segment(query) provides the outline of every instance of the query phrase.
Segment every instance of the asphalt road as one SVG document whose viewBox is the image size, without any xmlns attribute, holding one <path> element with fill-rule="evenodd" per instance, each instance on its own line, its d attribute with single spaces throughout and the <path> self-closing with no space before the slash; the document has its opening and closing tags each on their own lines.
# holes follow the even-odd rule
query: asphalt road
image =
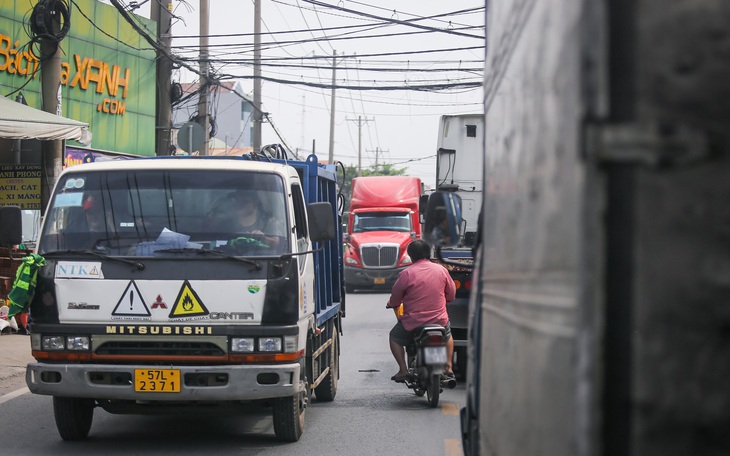
<svg viewBox="0 0 730 456">
<path fill-rule="evenodd" d="M 31 360 L 28 336 L 13 335 L 0 337 L 2 368 L 0 375 L 0 425 L 5 431 L 1 453 L 17 455 L 58 454 L 89 455 L 108 454 L 168 454 L 195 455 L 203 453 L 234 454 L 318 456 L 325 455 L 369 456 L 381 454 L 416 454 L 420 456 L 461 455 L 461 448 L 458 411 L 464 404 L 464 384 L 459 382 L 456 389 L 443 391 L 439 408 L 429 409 L 425 397 L 418 397 L 404 386 L 388 380 L 397 369 L 388 348 L 388 332 L 395 320 L 392 311 L 384 309 L 387 294 L 355 294 L 348 296 L 347 317 L 343 320 L 344 333 L 341 339 L 341 376 L 335 401 L 328 403 L 313 402 L 307 411 L 305 432 L 299 442 L 286 445 L 275 440 L 269 409 L 257 407 L 243 416 L 226 416 L 201 414 L 152 416 L 112 415 L 100 409 L 96 410 L 89 438 L 82 442 L 63 442 L 58 435 L 53 416 L 51 398 L 26 393 L 22 365 Z"/>
</svg>

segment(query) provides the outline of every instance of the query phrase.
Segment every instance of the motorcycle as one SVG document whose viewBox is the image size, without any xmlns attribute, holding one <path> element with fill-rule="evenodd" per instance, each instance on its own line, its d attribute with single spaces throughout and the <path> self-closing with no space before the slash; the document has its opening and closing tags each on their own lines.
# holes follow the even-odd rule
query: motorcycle
<svg viewBox="0 0 730 456">
<path fill-rule="evenodd" d="M 440 394 L 445 386 L 451 389 L 455 388 L 457 382 L 453 376 L 443 376 L 447 360 L 446 333 L 445 328 L 439 325 L 427 325 L 414 330 L 412 342 L 406 347 L 407 361 L 409 369 L 409 375 L 404 381 L 407 387 L 414 390 L 417 396 L 427 395 L 428 405 L 437 408 Z"/>
</svg>

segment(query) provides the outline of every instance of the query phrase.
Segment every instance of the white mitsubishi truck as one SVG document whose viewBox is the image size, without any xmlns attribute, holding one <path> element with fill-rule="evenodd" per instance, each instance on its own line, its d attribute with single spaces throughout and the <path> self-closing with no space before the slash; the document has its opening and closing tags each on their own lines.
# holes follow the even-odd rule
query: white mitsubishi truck
<svg viewBox="0 0 730 456">
<path fill-rule="evenodd" d="M 40 270 L 31 307 L 32 353 L 37 362 L 27 365 L 27 385 L 33 393 L 53 396 L 53 408 L 59 433 L 64 440 L 84 439 L 90 431 L 95 407 L 114 413 L 209 412 L 241 411 L 244 405 L 258 402 L 271 407 L 274 432 L 281 441 L 298 441 L 304 428 L 304 416 L 313 391 L 321 402 L 334 400 L 339 374 L 339 340 L 344 303 L 340 214 L 336 210 L 337 191 L 334 165 L 319 165 L 314 154 L 305 161 L 255 160 L 238 157 L 155 157 L 72 166 L 59 177 L 46 212 L 37 251 L 47 262 Z M 255 224 L 248 226 L 238 212 L 247 203 L 258 211 Z"/>
</svg>

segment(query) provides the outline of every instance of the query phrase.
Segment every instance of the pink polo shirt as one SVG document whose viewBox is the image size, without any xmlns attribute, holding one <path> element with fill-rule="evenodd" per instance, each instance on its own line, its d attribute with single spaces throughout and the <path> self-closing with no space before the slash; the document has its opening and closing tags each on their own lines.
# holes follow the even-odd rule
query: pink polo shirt
<svg viewBox="0 0 730 456">
<path fill-rule="evenodd" d="M 402 272 L 393 286 L 388 306 L 396 308 L 402 301 L 404 308 L 404 313 L 400 320 L 404 328 L 409 331 L 426 324 L 435 324 L 444 325 L 449 321 L 445 303 L 455 300 L 455 284 L 444 267 L 427 259 L 423 259 L 416 262 Z"/>
</svg>

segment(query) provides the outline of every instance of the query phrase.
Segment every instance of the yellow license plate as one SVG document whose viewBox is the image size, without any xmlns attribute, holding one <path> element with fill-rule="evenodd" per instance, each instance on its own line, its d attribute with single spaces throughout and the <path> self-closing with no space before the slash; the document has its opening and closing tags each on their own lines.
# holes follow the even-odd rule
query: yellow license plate
<svg viewBox="0 0 730 456">
<path fill-rule="evenodd" d="M 374 284 L 385 284 L 385 278 L 374 278 Z"/>
<path fill-rule="evenodd" d="M 155 392 L 176 393 L 180 393 L 180 370 L 174 369 L 135 369 L 134 382 L 134 387 L 136 392 Z"/>
</svg>

